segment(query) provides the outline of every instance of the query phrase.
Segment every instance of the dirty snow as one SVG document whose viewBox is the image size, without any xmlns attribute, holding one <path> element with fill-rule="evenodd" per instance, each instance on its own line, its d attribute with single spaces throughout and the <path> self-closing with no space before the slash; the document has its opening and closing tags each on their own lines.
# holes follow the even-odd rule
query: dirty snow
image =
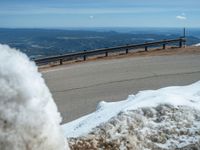
<svg viewBox="0 0 200 150">
<path fill-rule="evenodd" d="M 145 150 L 149 149 L 158 150 L 170 150 L 174 149 L 179 150 L 200 149 L 200 111 L 186 106 L 175 106 L 167 104 L 161 104 L 156 107 L 146 107 L 140 108 L 136 110 L 129 110 L 125 112 L 122 112 L 108 121 L 94 128 L 89 134 L 75 138 L 69 138 L 69 144 L 72 150 L 91 149 L 100 150 L 104 149 L 109 150 Z"/>
</svg>

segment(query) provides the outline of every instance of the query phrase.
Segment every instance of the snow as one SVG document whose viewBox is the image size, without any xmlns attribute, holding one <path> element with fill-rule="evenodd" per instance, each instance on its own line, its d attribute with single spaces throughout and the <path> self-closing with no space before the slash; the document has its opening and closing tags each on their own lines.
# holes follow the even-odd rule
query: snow
<svg viewBox="0 0 200 150">
<path fill-rule="evenodd" d="M 171 105 L 167 104 L 161 104 L 155 107 L 147 107 L 139 108 L 136 110 L 129 110 L 125 112 L 122 112 L 108 121 L 92 129 L 92 131 L 86 135 L 75 138 L 70 138 L 68 139 L 70 147 L 73 149 L 114 149 L 127 150 L 132 149 L 136 150 L 147 149 L 167 150 L 176 149 L 200 149 L 200 111 L 187 106 L 179 106 L 175 107 Z"/>
<path fill-rule="evenodd" d="M 195 83 L 187 86 L 180 86 L 168 87 L 156 90 L 152 90 L 142 91 L 135 95 L 130 95 L 126 100 L 117 102 L 110 102 L 108 103 L 103 101 L 99 103 L 99 104 L 96 111 L 88 115 L 76 120 L 63 125 L 62 126 L 62 127 L 65 132 L 65 136 L 69 138 L 74 137 L 78 137 L 86 135 L 90 132 L 96 127 L 108 121 L 122 112 L 126 112 L 131 110 L 135 110 L 139 108 L 146 107 L 155 107 L 161 104 L 168 104 L 174 106 L 174 107 L 185 106 L 189 107 L 193 109 L 200 110 L 200 81 L 199 81 Z"/>
<path fill-rule="evenodd" d="M 200 43 L 196 44 L 193 46 L 200 46 Z"/>
<path fill-rule="evenodd" d="M 34 150 L 66 150 L 67 148 L 66 140 L 60 126 L 61 120 L 60 114 L 50 92 L 37 68 L 34 62 L 29 61 L 28 57 L 15 49 L 12 49 L 8 46 L 0 44 L 0 111 L 0 150 L 25 150 L 29 149 Z"/>
</svg>

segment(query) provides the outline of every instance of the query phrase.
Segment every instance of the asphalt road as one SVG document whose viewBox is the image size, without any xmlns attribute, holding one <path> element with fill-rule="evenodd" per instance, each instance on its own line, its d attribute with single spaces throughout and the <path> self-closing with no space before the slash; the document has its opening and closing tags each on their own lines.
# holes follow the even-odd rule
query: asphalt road
<svg viewBox="0 0 200 150">
<path fill-rule="evenodd" d="M 171 86 L 177 86 L 190 84 L 199 80 L 200 80 L 200 55 L 174 55 L 172 56 L 157 56 L 147 57 L 129 58 L 106 60 L 101 61 L 89 62 L 67 66 L 57 69 L 52 70 L 47 72 L 43 72 L 43 76 L 45 79 L 47 84 L 51 91 L 55 101 L 57 103 L 59 111 L 60 111 L 63 117 L 63 122 L 68 122 L 73 120 L 84 115 L 94 111 L 98 103 L 103 100 L 106 101 L 115 101 L 122 100 L 126 99 L 128 95 L 132 94 L 136 94 L 138 91 L 150 89 L 157 89 L 162 87 Z"/>
</svg>

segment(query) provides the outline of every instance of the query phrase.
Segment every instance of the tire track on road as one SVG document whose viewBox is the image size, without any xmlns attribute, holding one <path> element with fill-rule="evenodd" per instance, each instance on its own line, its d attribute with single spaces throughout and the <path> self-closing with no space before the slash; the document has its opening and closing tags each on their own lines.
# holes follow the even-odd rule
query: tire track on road
<svg viewBox="0 0 200 150">
<path fill-rule="evenodd" d="M 134 78 L 121 80 L 117 81 L 113 81 L 104 83 L 100 83 L 87 86 L 75 88 L 68 89 L 64 90 L 56 91 L 50 91 L 53 93 L 60 93 L 73 91 L 77 90 L 90 88 L 99 86 L 112 84 L 114 83 L 118 83 L 137 80 L 142 80 L 150 78 L 159 77 L 169 76 L 178 75 L 188 75 L 198 73 L 200 73 L 200 71 L 197 71 L 193 72 L 187 72 L 183 73 L 167 74 L 159 74 L 159 75 L 155 73 L 154 72 L 152 76 L 148 76 L 140 78 Z M 199 78 L 200 80 L 200 77 Z"/>
</svg>

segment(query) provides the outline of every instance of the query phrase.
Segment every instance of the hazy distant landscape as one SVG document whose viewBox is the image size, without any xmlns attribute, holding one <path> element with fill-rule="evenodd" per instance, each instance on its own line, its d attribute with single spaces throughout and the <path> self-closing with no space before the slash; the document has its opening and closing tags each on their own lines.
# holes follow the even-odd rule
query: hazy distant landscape
<svg viewBox="0 0 200 150">
<path fill-rule="evenodd" d="M 91 50 L 101 48 L 111 47 L 129 44 L 134 44 L 147 42 L 160 40 L 165 39 L 172 39 L 177 38 L 183 36 L 183 28 L 83 28 L 53 29 L 12 29 L 0 28 L 0 43 L 7 44 L 12 47 L 19 49 L 25 53 L 31 58 L 37 58 L 49 56 L 54 55 L 59 55 L 71 52 L 87 50 Z M 187 41 L 186 45 L 192 45 L 200 43 L 200 29 L 196 28 L 186 29 Z"/>
</svg>

